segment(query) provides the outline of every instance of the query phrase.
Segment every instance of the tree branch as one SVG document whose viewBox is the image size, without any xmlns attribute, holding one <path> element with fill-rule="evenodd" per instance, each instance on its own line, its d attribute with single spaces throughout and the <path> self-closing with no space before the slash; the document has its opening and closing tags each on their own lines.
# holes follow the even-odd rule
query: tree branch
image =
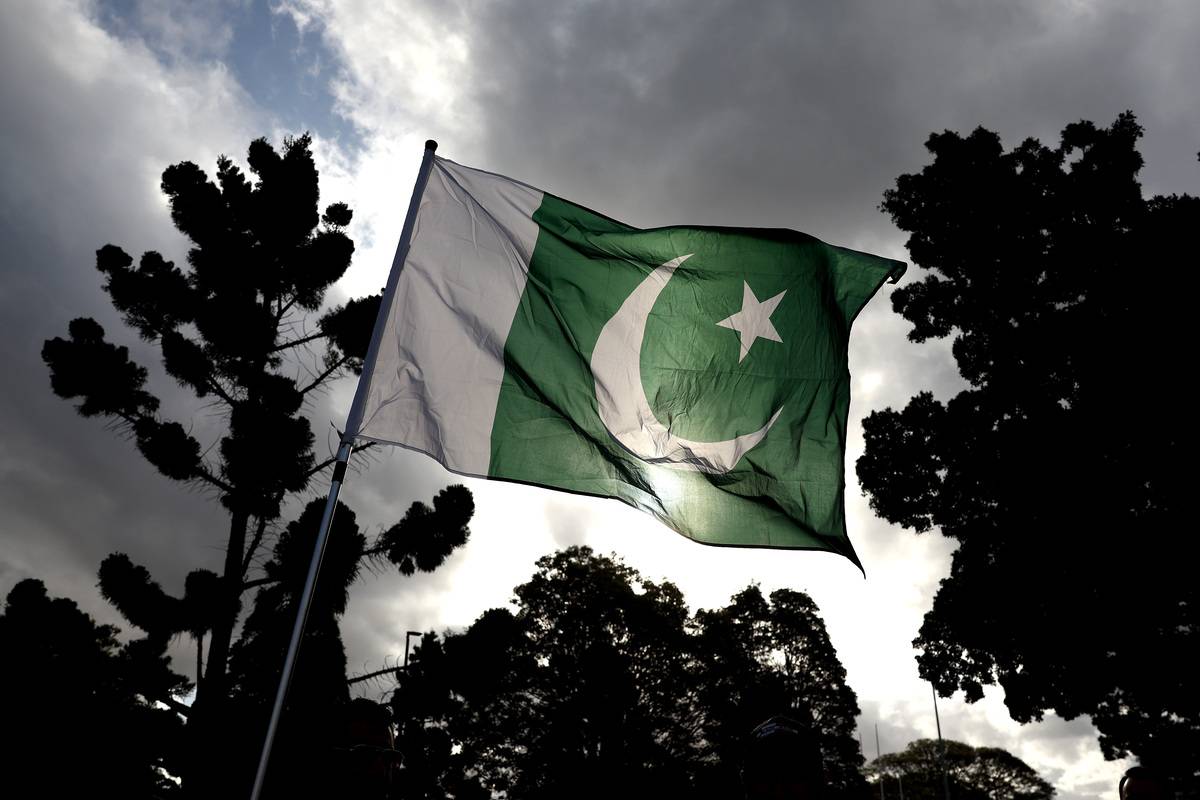
<svg viewBox="0 0 1200 800">
<path fill-rule="evenodd" d="M 160 696 L 148 698 L 154 701 L 162 703 L 167 706 L 173 711 L 185 717 L 189 716 L 191 711 L 191 707 L 173 698 L 169 696 Z"/>
<path fill-rule="evenodd" d="M 286 303 L 280 303 L 277 307 L 277 311 L 276 318 L 277 322 L 282 319 L 287 312 L 295 304 L 295 297 L 290 297 Z"/>
<path fill-rule="evenodd" d="M 265 517 L 259 516 L 257 528 L 253 538 L 247 550 L 243 560 L 242 575 L 244 577 L 248 570 L 254 555 L 263 538 L 265 532 L 266 522 Z"/>
<path fill-rule="evenodd" d="M 323 338 L 328 335 L 323 332 L 319 332 L 314 334 L 296 339 L 279 345 L 270 349 L 268 352 L 273 353 Z"/>
<path fill-rule="evenodd" d="M 376 671 L 352 678 L 347 678 L 347 685 L 349 686 L 389 674 L 394 674 L 403 670 L 403 667 L 392 667 Z"/>
<path fill-rule="evenodd" d="M 309 470 L 305 475 L 306 480 L 328 467 L 336 463 L 336 456 L 330 456 Z M 356 455 L 378 445 L 378 442 L 371 441 L 361 445 L 354 450 L 354 454 Z"/>
<path fill-rule="evenodd" d="M 195 478 L 211 485 L 227 493 L 233 493 L 233 487 L 217 477 L 207 468 L 202 464 L 197 467 Z M 139 420 L 153 418 L 153 415 L 141 414 L 136 415 L 119 412 L 114 412 L 108 416 L 117 417 L 132 430 Z"/>
<path fill-rule="evenodd" d="M 218 381 L 213 375 L 207 375 L 206 382 L 212 392 L 223 400 L 231 407 L 235 405 L 235 401 L 225 388 Z"/>
<path fill-rule="evenodd" d="M 279 578 L 263 577 L 265 578 L 261 578 L 243 582 L 241 587 L 243 592 L 244 591 L 258 586 L 281 582 Z"/>
<path fill-rule="evenodd" d="M 194 637 L 197 649 L 196 664 L 196 686 L 198 692 L 203 676 L 203 634 L 202 632 Z"/>
<path fill-rule="evenodd" d="M 302 396 L 322 383 L 327 378 L 343 366 L 348 361 L 348 357 L 344 356 L 331 365 L 308 385 L 299 391 Z"/>
<path fill-rule="evenodd" d="M 227 493 L 232 493 L 233 489 L 231 485 L 219 479 L 205 467 L 202 466 L 197 469 L 197 478 L 206 482 L 218 488 Z"/>
<path fill-rule="evenodd" d="M 326 459 L 309 470 L 304 476 L 306 480 L 310 478 L 319 472 L 337 462 L 336 456 L 333 456 Z"/>
</svg>

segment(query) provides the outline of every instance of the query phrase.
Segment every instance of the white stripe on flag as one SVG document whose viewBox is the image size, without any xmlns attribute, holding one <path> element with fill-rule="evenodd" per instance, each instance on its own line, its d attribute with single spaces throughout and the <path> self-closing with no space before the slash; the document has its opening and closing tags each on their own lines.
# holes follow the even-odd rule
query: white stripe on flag
<svg viewBox="0 0 1200 800">
<path fill-rule="evenodd" d="M 408 446 L 427 453 L 451 469 L 468 474 L 488 474 L 492 426 L 504 372 L 503 349 L 525 285 L 538 228 L 531 217 L 542 202 L 543 192 L 509 179 L 436 158 L 420 204 L 409 251 L 401 273 L 374 365 L 365 366 L 364 378 L 371 381 L 358 437 Z"/>
</svg>

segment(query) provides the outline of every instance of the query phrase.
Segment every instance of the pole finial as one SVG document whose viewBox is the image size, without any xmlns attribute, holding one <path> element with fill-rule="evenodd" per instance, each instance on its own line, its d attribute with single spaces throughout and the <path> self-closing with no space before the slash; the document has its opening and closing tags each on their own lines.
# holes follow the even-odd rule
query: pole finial
<svg viewBox="0 0 1200 800">
<path fill-rule="evenodd" d="M 436 151 L 438 145 L 435 140 L 430 139 L 426 141 L 425 146 L 426 150 L 431 151 Z"/>
</svg>

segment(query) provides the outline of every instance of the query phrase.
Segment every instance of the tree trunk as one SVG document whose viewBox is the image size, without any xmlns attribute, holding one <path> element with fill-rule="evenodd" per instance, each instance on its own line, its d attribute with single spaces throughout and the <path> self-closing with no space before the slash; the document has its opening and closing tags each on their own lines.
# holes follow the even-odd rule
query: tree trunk
<svg viewBox="0 0 1200 800">
<path fill-rule="evenodd" d="M 223 748 L 228 746 L 229 732 L 226 728 L 233 721 L 227 719 L 227 666 L 233 631 L 237 621 L 243 577 L 242 560 L 246 542 L 249 514 L 236 510 L 231 516 L 230 532 L 222 578 L 223 592 L 221 612 L 215 621 L 210 636 L 208 659 L 202 682 L 198 685 L 196 698 L 188 725 L 189 741 L 188 768 L 184 778 L 185 796 L 192 798 L 216 798 L 225 796 L 231 780 L 231 763 Z"/>
<path fill-rule="evenodd" d="M 203 633 L 199 633 L 195 637 L 197 651 L 196 656 L 196 690 L 198 696 L 203 676 L 203 666 L 204 662 L 203 651 Z"/>
<path fill-rule="evenodd" d="M 242 587 L 242 561 L 246 540 L 249 516 L 246 512 L 237 511 L 232 514 L 229 539 L 222 578 L 224 586 L 224 608 L 215 622 L 210 639 L 208 663 L 204 678 L 204 698 L 198 693 L 197 699 L 207 702 L 210 697 L 222 698 L 226 690 L 225 681 L 227 669 L 227 663 L 233 630 L 236 624 Z"/>
</svg>

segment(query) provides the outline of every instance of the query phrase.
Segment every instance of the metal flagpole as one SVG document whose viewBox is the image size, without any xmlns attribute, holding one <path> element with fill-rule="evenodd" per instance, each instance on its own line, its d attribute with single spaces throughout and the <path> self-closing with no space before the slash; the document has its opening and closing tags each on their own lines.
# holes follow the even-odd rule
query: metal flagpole
<svg viewBox="0 0 1200 800">
<path fill-rule="evenodd" d="M 370 386 L 372 368 L 383 333 L 402 266 L 407 256 L 417 211 L 431 170 L 437 143 L 428 139 L 384 293 L 364 364 L 364 371 L 359 381 L 339 447 L 329 491 L 305 584 L 301 597 L 272 712 L 268 725 L 250 799 L 256 800 L 260 797 L 279 721 L 287 695 L 330 529 L 339 494 L 355 439 L 361 424 L 365 398 Z"/>
<path fill-rule="evenodd" d="M 931 682 L 931 687 L 937 730 L 939 749 L 939 759 L 941 762 L 945 800 L 950 800 L 950 793 L 945 758 L 945 747 L 942 739 L 942 735 L 940 725 L 940 718 L 938 713 L 936 689 Z"/>
</svg>

